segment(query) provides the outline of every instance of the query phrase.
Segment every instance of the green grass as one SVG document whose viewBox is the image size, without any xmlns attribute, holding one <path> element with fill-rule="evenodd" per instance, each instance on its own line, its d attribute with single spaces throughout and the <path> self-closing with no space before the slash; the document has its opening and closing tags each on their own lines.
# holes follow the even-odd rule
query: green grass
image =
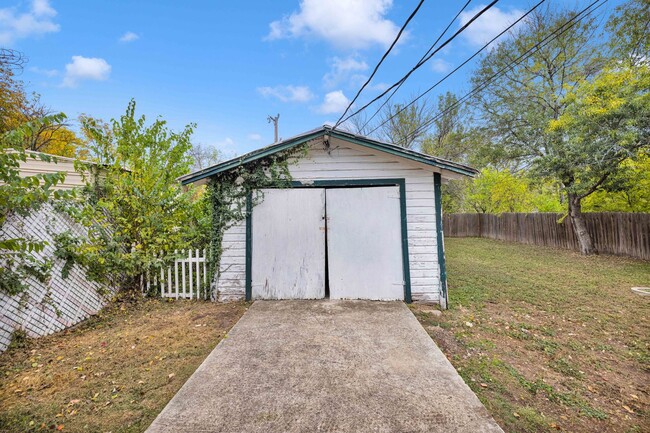
<svg viewBox="0 0 650 433">
<path fill-rule="evenodd" d="M 612 432 L 644 431 L 650 424 L 650 393 L 648 377 L 650 370 L 650 299 L 632 293 L 630 287 L 650 285 L 650 263 L 613 256 L 584 257 L 569 251 L 471 238 L 446 240 L 450 309 L 435 319 L 418 306 L 413 307 L 414 312 L 494 417 L 507 432 L 543 432 L 547 431 Z"/>
</svg>

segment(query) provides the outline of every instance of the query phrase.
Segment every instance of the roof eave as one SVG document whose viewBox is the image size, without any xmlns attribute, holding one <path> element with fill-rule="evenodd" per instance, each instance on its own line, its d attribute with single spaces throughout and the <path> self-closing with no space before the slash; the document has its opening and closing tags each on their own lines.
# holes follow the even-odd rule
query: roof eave
<svg viewBox="0 0 650 433">
<path fill-rule="evenodd" d="M 334 130 L 328 127 L 323 128 L 262 148 L 237 158 L 216 165 L 178 178 L 182 185 L 193 183 L 251 162 L 304 143 L 325 135 L 330 135 L 334 137 L 391 154 L 403 158 L 411 160 L 473 178 L 479 172 L 470 167 L 448 161 L 421 156 L 416 152 L 396 148 L 392 145 L 363 137 L 350 133 Z"/>
</svg>

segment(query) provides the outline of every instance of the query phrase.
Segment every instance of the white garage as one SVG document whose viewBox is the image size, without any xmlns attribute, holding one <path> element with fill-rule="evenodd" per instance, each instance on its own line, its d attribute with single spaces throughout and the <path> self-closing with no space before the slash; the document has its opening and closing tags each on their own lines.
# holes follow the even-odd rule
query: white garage
<svg viewBox="0 0 650 433">
<path fill-rule="evenodd" d="M 307 151 L 289 165 L 292 181 L 291 188 L 273 188 L 262 190 L 264 200 L 249 209 L 245 219 L 224 232 L 219 271 L 214 283 L 218 300 L 244 299 L 363 299 L 437 302 L 446 309 L 447 297 L 440 187 L 444 180 L 474 175 L 476 171 L 469 167 L 364 137 L 323 127 L 183 177 L 182 184 L 203 183 L 223 172 L 297 146 L 305 146 Z"/>
</svg>

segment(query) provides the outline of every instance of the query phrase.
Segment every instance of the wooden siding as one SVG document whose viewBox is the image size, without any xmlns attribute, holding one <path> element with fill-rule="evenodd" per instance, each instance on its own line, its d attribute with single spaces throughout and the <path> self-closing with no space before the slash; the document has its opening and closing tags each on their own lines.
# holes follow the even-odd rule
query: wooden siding
<svg viewBox="0 0 650 433">
<path fill-rule="evenodd" d="M 64 182 L 56 186 L 55 189 L 59 189 L 66 190 L 78 187 L 81 187 L 85 185 L 81 175 L 75 171 L 74 164 L 74 160 L 70 158 L 56 157 L 57 162 L 47 162 L 39 159 L 37 155 L 36 160 L 28 157 L 27 161 L 20 164 L 20 176 L 23 177 L 32 176 L 38 174 L 43 174 L 61 172 L 66 172 L 66 177 Z"/>
<path fill-rule="evenodd" d="M 435 198 L 433 175 L 432 171 L 414 163 L 343 141 L 332 139 L 328 150 L 320 141 L 311 145 L 308 154 L 290 167 L 294 180 L 304 182 L 329 179 L 379 179 L 404 178 L 406 191 L 407 225 L 412 299 L 416 301 L 439 302 L 440 289 L 436 231 Z M 225 301 L 243 298 L 245 294 L 246 236 L 245 222 L 242 221 L 226 231 L 223 241 L 223 251 L 220 267 L 220 275 L 217 281 L 218 299 Z"/>
</svg>

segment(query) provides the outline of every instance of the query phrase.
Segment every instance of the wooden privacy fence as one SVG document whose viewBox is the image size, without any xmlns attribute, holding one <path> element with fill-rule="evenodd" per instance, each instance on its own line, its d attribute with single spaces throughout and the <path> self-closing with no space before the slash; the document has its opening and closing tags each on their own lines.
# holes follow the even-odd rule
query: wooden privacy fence
<svg viewBox="0 0 650 433">
<path fill-rule="evenodd" d="M 161 297 L 180 299 L 209 299 L 209 285 L 206 258 L 207 251 L 198 249 L 194 250 L 190 249 L 174 253 L 178 258 L 174 260 L 172 264 L 167 267 L 162 267 L 159 271 L 148 273 L 142 277 L 141 282 L 143 293 L 160 293 Z"/>
<path fill-rule="evenodd" d="M 570 249 L 580 251 L 569 217 L 558 223 L 563 214 L 555 213 L 504 213 L 500 215 L 488 214 L 447 214 L 443 219 L 445 235 L 451 237 L 481 237 L 506 241 Z M 599 253 L 621 255 L 650 260 L 650 214 L 646 213 L 585 213 L 584 216 L 588 230 Z"/>
</svg>

